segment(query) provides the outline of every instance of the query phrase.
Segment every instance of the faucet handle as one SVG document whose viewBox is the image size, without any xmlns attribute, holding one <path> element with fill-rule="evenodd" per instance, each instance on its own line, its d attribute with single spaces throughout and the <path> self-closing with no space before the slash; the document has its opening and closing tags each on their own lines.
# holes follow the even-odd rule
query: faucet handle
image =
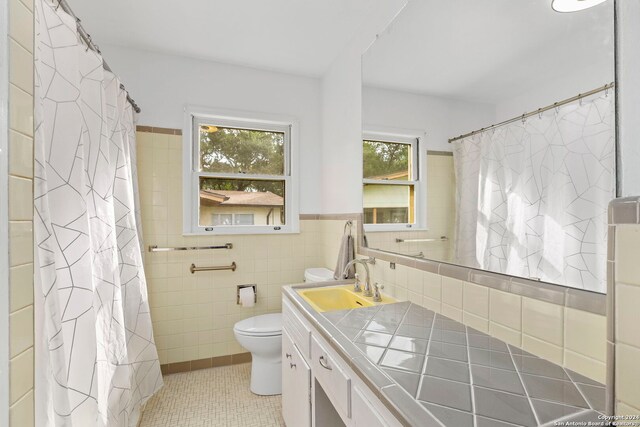
<svg viewBox="0 0 640 427">
<path fill-rule="evenodd" d="M 360 277 L 358 273 L 355 274 L 354 292 L 361 292 L 362 290 L 361 291 Z"/>
<path fill-rule="evenodd" d="M 382 298 L 379 289 L 379 285 L 377 281 L 374 285 L 373 301 L 376 302 L 381 302 L 382 300 Z"/>
</svg>

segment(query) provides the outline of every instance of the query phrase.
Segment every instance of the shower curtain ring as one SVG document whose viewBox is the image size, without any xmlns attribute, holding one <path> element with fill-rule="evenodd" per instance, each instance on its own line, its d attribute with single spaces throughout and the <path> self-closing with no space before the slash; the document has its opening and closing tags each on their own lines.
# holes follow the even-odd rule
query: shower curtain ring
<svg viewBox="0 0 640 427">
<path fill-rule="evenodd" d="M 542 119 L 542 110 L 540 107 L 538 110 L 538 115 L 539 119 Z"/>
<path fill-rule="evenodd" d="M 526 124 L 526 114 L 523 114 L 522 117 L 521 122 L 522 120 L 522 124 Z"/>
<path fill-rule="evenodd" d="M 554 105 L 554 108 L 557 115 L 559 112 L 559 107 L 557 102 L 556 102 L 552 105 Z"/>
</svg>

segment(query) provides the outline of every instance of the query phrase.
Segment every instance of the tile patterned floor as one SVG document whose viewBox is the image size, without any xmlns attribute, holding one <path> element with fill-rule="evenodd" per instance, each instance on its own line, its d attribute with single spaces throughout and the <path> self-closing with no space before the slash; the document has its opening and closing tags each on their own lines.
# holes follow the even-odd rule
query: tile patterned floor
<svg viewBox="0 0 640 427">
<path fill-rule="evenodd" d="M 149 401 L 143 415 L 141 427 L 276 427 L 284 426 L 281 414 L 281 396 L 256 396 L 249 391 L 249 385 L 251 364 L 242 364 L 169 375 L 164 377 L 165 386 Z"/>
</svg>

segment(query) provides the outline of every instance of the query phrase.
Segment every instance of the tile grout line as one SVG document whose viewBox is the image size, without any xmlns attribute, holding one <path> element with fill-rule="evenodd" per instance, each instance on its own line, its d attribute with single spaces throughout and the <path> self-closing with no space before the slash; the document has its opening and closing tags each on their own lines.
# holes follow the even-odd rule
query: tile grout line
<svg viewBox="0 0 640 427">
<path fill-rule="evenodd" d="M 471 396 L 472 411 L 473 417 L 472 421 L 474 426 L 477 427 L 476 405 L 475 398 L 475 393 L 473 380 L 472 367 L 470 355 L 469 334 L 469 326 L 465 326 L 465 336 L 467 353 L 468 363 L 469 378 L 470 382 L 469 384 Z M 463 301 L 464 303 L 464 296 Z"/>
<path fill-rule="evenodd" d="M 590 409 L 580 408 L 584 410 L 578 412 L 563 416 L 563 417 L 553 420 L 550 421 L 540 426 L 543 427 L 548 427 L 562 425 L 563 421 L 573 417 L 588 413 Z"/>
<path fill-rule="evenodd" d="M 531 400 L 531 398 L 522 378 L 521 374 L 517 365 L 510 347 L 507 346 L 511 360 L 514 366 L 515 371 L 517 374 L 520 381 L 522 387 L 524 391 L 530 407 L 536 421 L 537 425 L 540 425 L 540 420 Z"/>
<path fill-rule="evenodd" d="M 562 366 L 562 369 L 564 373 L 569 379 L 570 381 L 578 391 L 583 399 L 584 399 L 588 406 L 590 410 L 595 410 L 592 405 L 586 397 L 585 395 L 578 385 L 568 373 L 565 368 L 566 367 Z"/>
<path fill-rule="evenodd" d="M 425 381 L 426 369 L 429 356 L 429 351 L 431 346 L 433 333 L 434 328 L 436 320 L 439 314 L 434 312 L 434 316 L 432 320 L 431 327 L 428 340 L 427 348 L 425 354 L 425 359 L 422 370 L 420 374 L 420 378 L 418 387 L 416 391 L 416 396 L 414 397 L 418 400 L 424 381 Z"/>
<path fill-rule="evenodd" d="M 420 402 L 419 397 L 426 375 L 426 368 L 429 356 L 428 355 L 432 340 L 432 337 L 436 319 L 439 314 L 434 312 L 434 316 L 432 319 L 430 332 L 429 336 L 428 343 L 425 355 L 425 359 L 422 370 L 420 374 L 420 379 L 418 387 L 416 391 L 416 395 L 415 397 L 416 401 Z M 426 411 L 430 413 L 437 422 L 444 427 L 446 427 L 442 421 L 437 417 L 427 408 L 421 405 Z"/>
</svg>

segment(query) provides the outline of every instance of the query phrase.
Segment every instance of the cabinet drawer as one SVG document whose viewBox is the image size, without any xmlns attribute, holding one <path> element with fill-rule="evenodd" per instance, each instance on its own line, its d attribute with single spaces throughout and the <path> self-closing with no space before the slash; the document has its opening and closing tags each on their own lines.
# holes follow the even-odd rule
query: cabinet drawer
<svg viewBox="0 0 640 427">
<path fill-rule="evenodd" d="M 320 384 L 335 407 L 343 418 L 351 418 L 351 381 L 344 370 L 340 366 L 339 358 L 328 345 L 321 341 L 318 337 L 312 336 L 311 343 L 312 370 L 316 379 Z"/>
<path fill-rule="evenodd" d="M 310 358 L 310 344 L 311 330 L 301 318 L 289 301 L 285 298 L 283 301 L 283 328 L 287 331 L 302 354 L 307 360 Z"/>
</svg>

